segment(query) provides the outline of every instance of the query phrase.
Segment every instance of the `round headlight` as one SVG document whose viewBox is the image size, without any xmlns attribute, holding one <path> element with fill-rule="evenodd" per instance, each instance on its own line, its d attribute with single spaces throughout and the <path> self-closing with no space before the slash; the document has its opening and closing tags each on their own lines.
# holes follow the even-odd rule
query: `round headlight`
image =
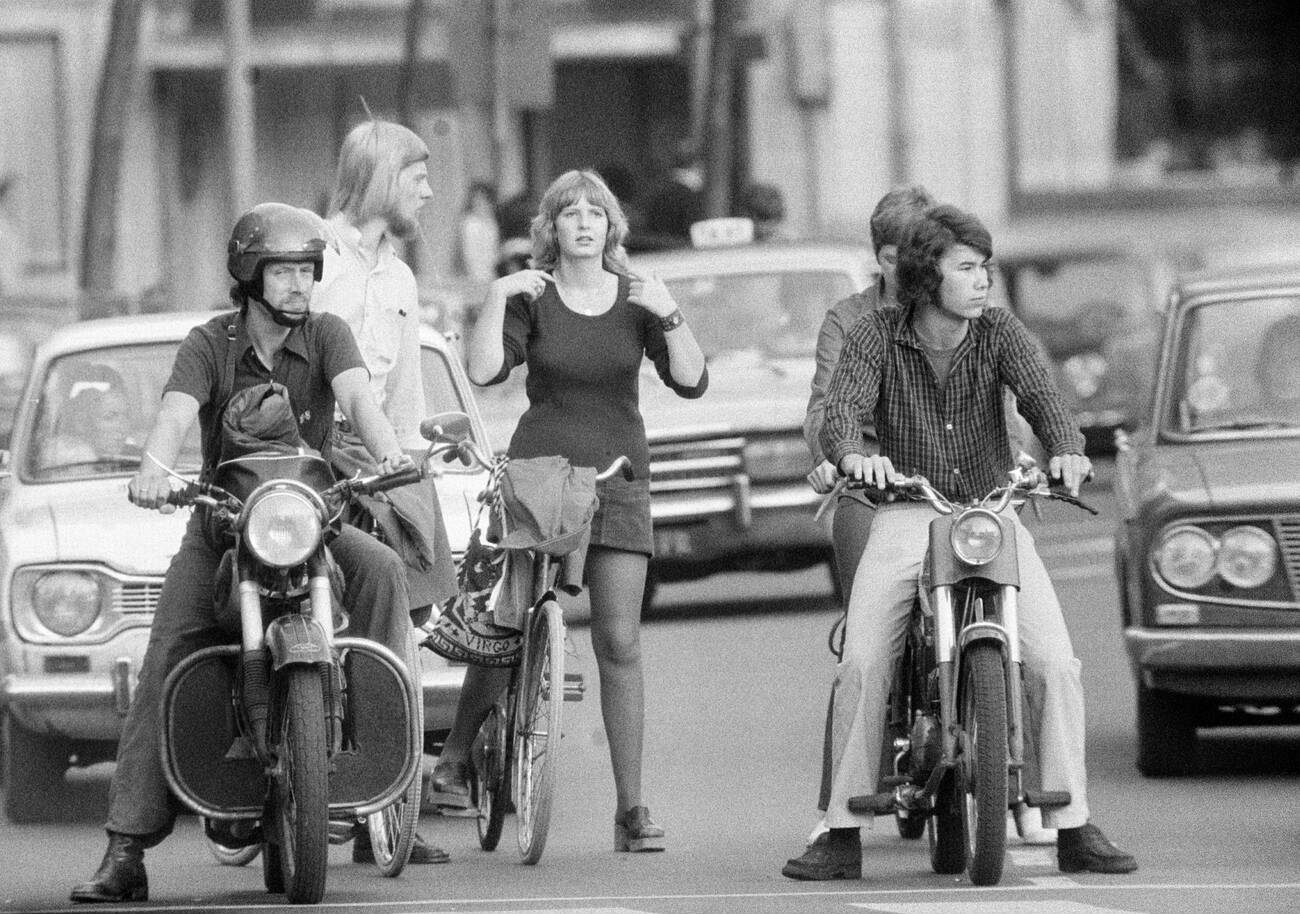
<svg viewBox="0 0 1300 914">
<path fill-rule="evenodd" d="M 1252 526 L 1238 526 L 1227 531 L 1221 538 L 1216 568 L 1220 576 L 1230 584 L 1240 588 L 1257 588 L 1271 579 L 1275 571 L 1277 550 L 1274 539 L 1262 529 Z"/>
<path fill-rule="evenodd" d="M 280 489 L 272 491 L 258 498 L 248 507 L 244 530 L 245 541 L 255 557 L 273 567 L 286 568 L 303 563 L 315 550 L 321 537 L 321 522 L 316 507 L 304 496 L 293 491 Z"/>
<path fill-rule="evenodd" d="M 987 511 L 976 510 L 967 512 L 955 521 L 950 531 L 950 542 L 957 557 L 967 564 L 982 565 L 987 563 L 997 556 L 1002 547 L 1003 538 L 1001 525 L 995 515 Z"/>
<path fill-rule="evenodd" d="M 1176 587 L 1193 589 L 1201 587 L 1208 583 L 1214 574 L 1217 545 L 1212 537 L 1203 529 L 1192 526 L 1182 526 L 1168 531 L 1162 538 L 1156 550 L 1155 559 L 1159 572 L 1168 583 Z"/>
<path fill-rule="evenodd" d="M 70 571 L 46 573 L 36 580 L 32 590 L 33 609 L 39 622 L 55 634 L 69 637 L 81 634 L 91 627 L 98 617 L 100 608 L 100 596 L 99 587 L 95 579 L 89 575 Z"/>
</svg>

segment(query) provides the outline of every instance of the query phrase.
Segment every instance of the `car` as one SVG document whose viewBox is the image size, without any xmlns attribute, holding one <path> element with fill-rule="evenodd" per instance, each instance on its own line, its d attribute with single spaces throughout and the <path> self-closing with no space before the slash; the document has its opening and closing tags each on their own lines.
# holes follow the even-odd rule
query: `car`
<svg viewBox="0 0 1300 914">
<path fill-rule="evenodd" d="M 1196 771 L 1199 727 L 1300 722 L 1300 260 L 1289 265 L 1203 272 L 1182 277 L 1171 290 L 1165 311 L 1154 395 L 1143 425 L 1133 435 L 1121 435 L 1113 474 L 1119 514 L 1114 547 L 1124 642 L 1136 687 L 1137 766 L 1144 775 L 1161 776 Z M 1276 390 L 1283 381 L 1295 387 L 1288 399 Z"/>
<path fill-rule="evenodd" d="M 1012 310 L 1042 345 L 1053 370 L 1058 389 L 1065 396 L 1086 439 L 1087 453 L 1108 456 L 1114 452 L 1115 431 L 1133 431 L 1145 410 L 1153 383 L 1160 328 L 1159 302 L 1176 275 L 1200 264 L 1191 248 L 1133 243 L 1121 237 L 1083 239 L 1066 236 L 1009 236 L 996 242 L 991 300 Z"/>
<path fill-rule="evenodd" d="M 112 759 L 130 703 L 166 568 L 178 547 L 187 514 L 165 515 L 131 506 L 125 498 L 125 483 L 140 465 L 141 443 L 151 427 L 178 346 L 192 327 L 212 317 L 212 312 L 114 318 L 84 322 L 59 330 L 36 351 L 27 390 L 17 416 L 12 451 L 4 453 L 0 482 L 0 715 L 4 716 L 0 760 L 3 767 L 6 815 L 14 821 L 39 821 L 58 805 L 68 767 Z M 457 410 L 469 414 L 476 441 L 486 443 L 486 434 L 459 356 L 441 333 L 421 328 L 422 374 L 430 413 Z M 432 460 L 452 547 L 469 541 L 472 506 L 487 477 L 482 471 Z M 465 670 L 429 653 L 422 656 L 427 743 L 450 727 Z M 192 477 L 200 467 L 197 427 L 183 447 L 175 471 Z M 121 426 L 104 431 L 100 419 L 110 414 Z M 110 385 L 124 396 L 116 400 L 103 396 Z M 99 410 L 97 415 L 80 408 L 84 400 Z M 87 440 L 99 442 L 86 454 Z"/>
<path fill-rule="evenodd" d="M 632 269 L 658 274 L 681 307 L 708 361 L 710 380 L 708 392 L 698 400 L 683 400 L 662 384 L 648 360 L 643 362 L 640 395 L 651 455 L 651 492 L 655 553 L 646 590 L 646 606 L 653 599 L 655 583 L 696 579 L 724 571 L 799 569 L 833 561 L 829 528 L 814 518 L 819 498 L 805 479 L 813 464 L 801 432 L 815 364 L 816 338 L 828 307 L 873 282 L 875 262 L 869 246 L 844 242 L 737 242 L 726 232 L 720 245 L 634 255 Z M 522 365 L 507 382 L 477 391 L 493 443 L 504 447 L 527 404 Z"/>
</svg>

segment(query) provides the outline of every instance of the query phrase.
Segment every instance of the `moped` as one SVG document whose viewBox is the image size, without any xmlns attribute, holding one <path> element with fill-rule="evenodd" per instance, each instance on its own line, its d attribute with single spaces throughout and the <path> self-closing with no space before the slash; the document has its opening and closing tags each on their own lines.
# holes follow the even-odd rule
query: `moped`
<svg viewBox="0 0 1300 914">
<path fill-rule="evenodd" d="M 377 861 L 406 857 L 393 846 L 399 831 L 388 820 L 405 815 L 412 785 L 418 785 L 423 738 L 418 689 L 405 662 L 387 647 L 365 638 L 335 636 L 345 621 L 341 581 L 328 549 L 340 514 L 355 494 L 372 494 L 421 480 L 420 464 L 391 474 L 334 481 L 328 462 L 313 454 L 256 453 L 220 463 L 211 482 L 192 482 L 171 494 L 169 504 L 207 506 L 211 531 L 228 546 L 214 582 L 214 606 L 238 619 L 239 643 L 205 648 L 180 661 L 164 685 L 163 762 L 168 783 L 179 800 L 205 818 L 214 844 L 234 850 L 241 844 L 260 844 L 265 887 L 295 903 L 318 903 L 324 895 L 331 821 L 368 820 Z"/>
<path fill-rule="evenodd" d="M 955 504 L 933 488 L 923 476 L 906 477 L 888 486 L 897 496 L 921 499 L 935 510 L 904 649 L 895 666 L 886 718 L 886 741 L 893 763 L 881 772 L 881 793 L 851 798 L 847 806 L 856 812 L 897 817 L 899 834 L 914 839 L 927 832 L 933 871 L 942 874 L 968 873 L 974 885 L 995 885 L 1001 880 L 1005 857 L 1008 809 L 1021 804 L 1043 808 L 1069 805 L 1070 792 L 1034 790 L 1025 786 L 1022 665 L 1018 623 L 1019 576 L 1014 521 L 1004 513 L 1014 502 L 1057 498 L 1096 514 L 1095 510 L 1069 495 L 1049 488 L 1046 475 L 1026 461 L 1008 474 L 1009 482 L 971 504 Z"/>
</svg>

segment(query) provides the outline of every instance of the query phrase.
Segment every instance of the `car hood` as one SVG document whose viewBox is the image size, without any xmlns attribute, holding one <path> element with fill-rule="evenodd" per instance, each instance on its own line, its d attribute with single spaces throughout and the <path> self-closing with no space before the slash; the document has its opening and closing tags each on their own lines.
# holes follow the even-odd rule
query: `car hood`
<svg viewBox="0 0 1300 914">
<path fill-rule="evenodd" d="M 810 393 L 814 366 L 814 358 L 778 359 L 753 352 L 740 352 L 712 358 L 709 363 L 709 387 L 701 398 L 693 399 L 681 398 L 662 383 L 652 367 L 642 376 L 640 406 L 650 441 L 704 433 L 713 434 L 801 431 Z"/>
<path fill-rule="evenodd" d="M 180 511 L 168 516 L 133 506 L 126 499 L 124 477 L 107 480 L 14 487 L 0 512 L 10 565 L 52 561 L 104 563 L 126 574 L 162 575 L 179 545 L 190 511 Z"/>
<path fill-rule="evenodd" d="M 1135 477 L 1138 492 L 1152 495 L 1161 492 L 1178 501 L 1216 507 L 1226 507 L 1264 501 L 1285 504 L 1300 504 L 1300 441 L 1293 437 L 1210 442 L 1157 447 L 1138 461 Z"/>
</svg>

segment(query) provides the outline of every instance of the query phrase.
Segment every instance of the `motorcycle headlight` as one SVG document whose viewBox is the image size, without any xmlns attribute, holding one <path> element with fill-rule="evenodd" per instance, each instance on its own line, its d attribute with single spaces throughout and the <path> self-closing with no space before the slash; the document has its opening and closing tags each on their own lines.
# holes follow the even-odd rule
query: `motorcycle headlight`
<svg viewBox="0 0 1300 914">
<path fill-rule="evenodd" d="M 43 574 L 34 583 L 31 596 L 33 611 L 40 623 L 53 633 L 68 637 L 79 635 L 89 629 L 99 616 L 101 603 L 99 584 L 93 576 L 79 572 L 62 571 Z"/>
<path fill-rule="evenodd" d="M 1217 545 L 1211 535 L 1201 528 L 1189 525 L 1173 528 L 1163 535 L 1155 551 L 1155 563 L 1159 572 L 1168 583 L 1178 588 L 1193 589 L 1202 587 L 1210 581 L 1215 571 Z"/>
<path fill-rule="evenodd" d="M 253 555 L 265 564 L 281 569 L 300 564 L 312 555 L 320 540 L 322 523 L 316 507 L 303 495 L 290 490 L 281 489 L 271 491 L 255 499 L 247 509 L 244 528 L 244 539 Z"/>
<path fill-rule="evenodd" d="M 950 541 L 953 549 L 958 558 L 967 564 L 976 565 L 986 564 L 996 557 L 1002 548 L 1003 538 L 1002 528 L 996 516 L 990 512 L 981 510 L 973 510 L 965 513 L 953 523 L 950 533 Z"/>
<path fill-rule="evenodd" d="M 1254 526 L 1239 526 L 1228 530 L 1221 537 L 1215 569 L 1226 582 L 1240 588 L 1257 588 L 1271 579 L 1275 571 L 1277 549 L 1275 541 L 1268 533 Z"/>
</svg>

